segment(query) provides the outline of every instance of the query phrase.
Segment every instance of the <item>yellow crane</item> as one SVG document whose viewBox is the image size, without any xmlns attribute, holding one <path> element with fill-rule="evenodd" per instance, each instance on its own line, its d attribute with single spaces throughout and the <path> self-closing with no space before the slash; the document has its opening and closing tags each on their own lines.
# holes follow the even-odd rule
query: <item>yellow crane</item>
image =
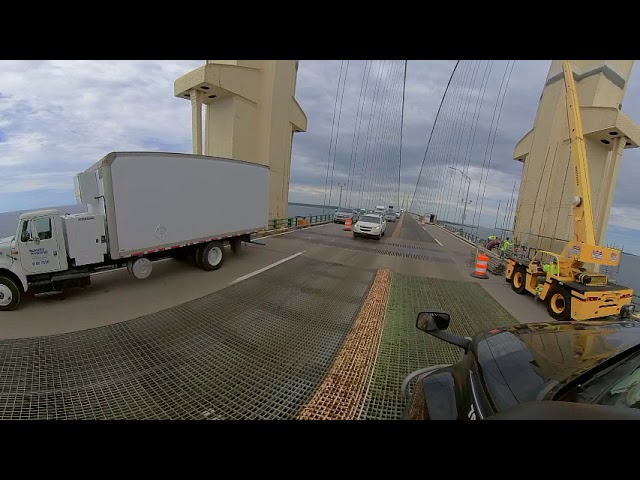
<svg viewBox="0 0 640 480">
<path fill-rule="evenodd" d="M 546 303 L 548 312 L 554 319 L 563 321 L 596 319 L 612 315 L 627 317 L 633 314 L 632 289 L 610 283 L 607 275 L 585 269 L 585 265 L 618 266 L 621 254 L 619 250 L 596 245 L 594 230 L 588 165 L 577 93 L 570 63 L 565 60 L 563 67 L 569 128 L 575 195 L 573 200 L 574 212 L 574 239 L 566 244 L 561 254 L 539 250 L 532 260 L 519 257 L 510 257 L 507 263 L 506 278 L 516 293 L 523 294 L 528 292 L 537 296 Z"/>
</svg>

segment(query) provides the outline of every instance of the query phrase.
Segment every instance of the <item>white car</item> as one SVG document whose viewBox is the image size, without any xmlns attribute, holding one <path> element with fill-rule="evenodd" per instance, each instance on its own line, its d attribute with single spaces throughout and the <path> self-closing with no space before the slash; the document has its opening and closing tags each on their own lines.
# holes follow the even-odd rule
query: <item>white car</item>
<svg viewBox="0 0 640 480">
<path fill-rule="evenodd" d="M 383 216 L 376 214 L 367 214 L 360 217 L 353 227 L 353 234 L 354 238 L 359 236 L 372 237 L 379 239 L 384 235 L 386 228 L 386 222 Z"/>
</svg>

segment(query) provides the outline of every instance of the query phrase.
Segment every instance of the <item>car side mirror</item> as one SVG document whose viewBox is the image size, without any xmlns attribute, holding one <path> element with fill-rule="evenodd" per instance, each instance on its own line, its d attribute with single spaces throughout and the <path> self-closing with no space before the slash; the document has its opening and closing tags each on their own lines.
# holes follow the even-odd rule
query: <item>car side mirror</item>
<svg viewBox="0 0 640 480">
<path fill-rule="evenodd" d="M 447 312 L 434 310 L 429 311 L 424 311 L 419 313 L 416 320 L 416 328 L 425 332 L 429 332 L 441 330 L 445 330 L 448 328 L 450 321 L 450 316 Z"/>
</svg>

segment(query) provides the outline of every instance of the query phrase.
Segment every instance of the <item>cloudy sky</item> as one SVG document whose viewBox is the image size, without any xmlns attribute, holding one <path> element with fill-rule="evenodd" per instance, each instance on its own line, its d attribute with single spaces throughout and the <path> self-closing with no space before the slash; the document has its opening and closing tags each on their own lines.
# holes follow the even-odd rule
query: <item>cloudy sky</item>
<svg viewBox="0 0 640 480">
<path fill-rule="evenodd" d="M 75 203 L 72 178 L 110 151 L 145 150 L 191 152 L 190 103 L 173 97 L 173 80 L 204 63 L 204 61 L 4 61 L 0 74 L 0 212 Z M 425 150 L 440 101 L 456 61 L 412 61 L 407 62 L 400 197 L 412 197 L 424 159 L 424 166 L 414 201 L 416 210 L 437 201 L 451 219 L 460 219 L 460 198 L 466 186 L 461 175 L 447 166 L 462 168 L 471 179 L 467 220 L 493 227 L 500 201 L 499 227 L 515 183 L 516 193 L 523 165 L 511 159 L 515 143 L 531 128 L 550 61 L 461 61 L 453 78 L 426 156 Z M 290 202 L 338 204 L 340 184 L 344 184 L 343 202 L 366 207 L 381 200 L 397 205 L 400 127 L 404 66 L 402 61 L 349 61 L 301 61 L 297 80 L 297 99 L 308 116 L 308 132 L 295 134 L 291 170 Z M 625 151 L 616 188 L 607 241 L 625 245 L 625 250 L 640 254 L 640 215 L 637 210 L 640 150 Z M 640 123 L 640 77 L 632 73 L 622 110 Z"/>
</svg>

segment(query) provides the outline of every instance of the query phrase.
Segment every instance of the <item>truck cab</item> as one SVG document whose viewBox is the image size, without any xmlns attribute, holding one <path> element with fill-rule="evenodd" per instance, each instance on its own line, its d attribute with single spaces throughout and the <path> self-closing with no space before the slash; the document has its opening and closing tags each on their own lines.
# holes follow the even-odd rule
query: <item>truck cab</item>
<svg viewBox="0 0 640 480">
<path fill-rule="evenodd" d="M 20 216 L 17 233 L 14 239 L 16 255 L 13 261 L 17 261 L 26 275 L 33 275 L 68 270 L 68 264 L 62 219 L 60 213 L 56 210 L 50 209 L 25 213 Z"/>
<path fill-rule="evenodd" d="M 18 224 L 16 235 L 12 237 L 8 237 L 0 240 L 0 275 L 11 276 L 27 291 L 27 276 L 63 271 L 68 269 L 68 262 L 61 216 L 57 210 L 42 210 L 21 214 Z"/>
<path fill-rule="evenodd" d="M 94 266 L 103 265 L 107 251 L 104 216 L 98 214 L 86 213 L 63 215 L 57 210 L 50 209 L 24 213 L 20 216 L 15 236 L 0 239 L 0 310 L 12 310 L 18 306 L 21 291 L 25 292 L 29 290 L 35 293 L 54 292 L 70 286 L 85 286 L 90 283 L 89 276 Z"/>
<path fill-rule="evenodd" d="M 48 275 L 68 269 L 68 264 L 61 218 L 60 213 L 56 210 L 42 210 L 22 214 L 19 220 L 16 233 L 13 237 L 8 237 L 0 240 L 0 310 L 12 310 L 20 303 L 21 291 L 26 292 L 29 287 L 30 279 Z"/>
</svg>

